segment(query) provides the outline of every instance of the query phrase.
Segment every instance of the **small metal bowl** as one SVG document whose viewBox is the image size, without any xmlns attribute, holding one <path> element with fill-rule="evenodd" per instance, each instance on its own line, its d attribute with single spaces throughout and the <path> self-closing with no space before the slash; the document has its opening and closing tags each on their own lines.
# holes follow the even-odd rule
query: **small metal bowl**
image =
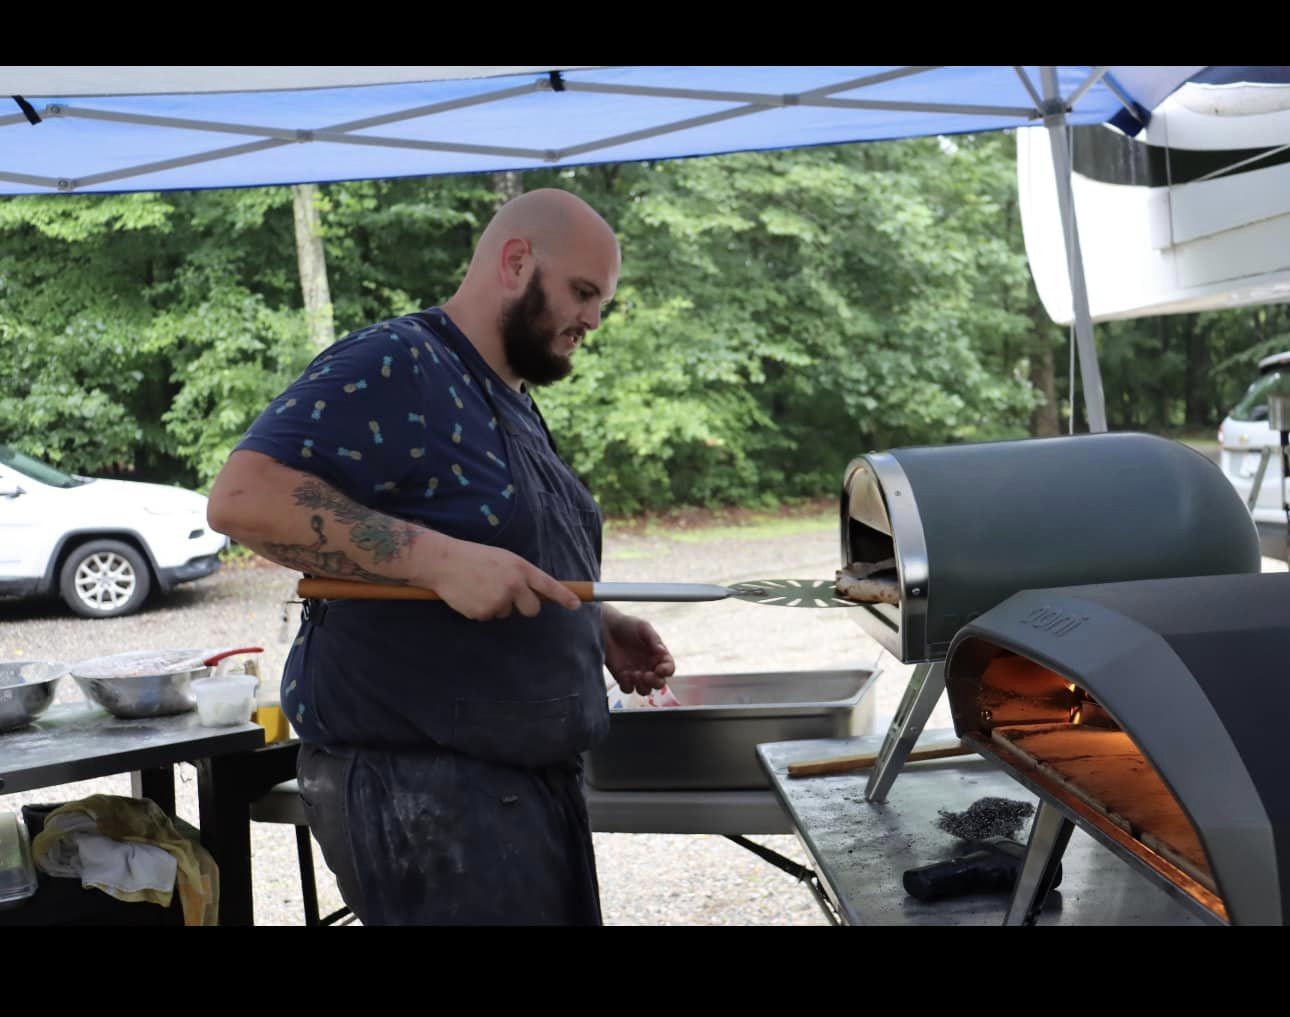
<svg viewBox="0 0 1290 1017">
<path fill-rule="evenodd" d="M 0 732 L 27 726 L 44 712 L 53 701 L 59 681 L 68 671 L 67 665 L 48 661 L 0 661 Z"/>
<path fill-rule="evenodd" d="M 128 719 L 167 716 L 196 710 L 196 697 L 190 686 L 193 679 L 207 676 L 211 670 L 200 661 L 209 652 L 196 649 L 173 651 L 139 651 L 98 658 L 72 665 L 71 676 L 88 699 L 106 709 L 115 716 Z"/>
</svg>

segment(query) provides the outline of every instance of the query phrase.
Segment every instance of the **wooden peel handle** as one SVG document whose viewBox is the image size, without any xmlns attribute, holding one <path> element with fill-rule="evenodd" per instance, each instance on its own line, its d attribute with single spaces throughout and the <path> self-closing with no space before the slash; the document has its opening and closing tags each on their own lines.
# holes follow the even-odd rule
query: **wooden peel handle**
<svg viewBox="0 0 1290 1017">
<path fill-rule="evenodd" d="M 845 773 L 869 768 L 877 762 L 878 752 L 791 763 L 788 767 L 789 777 L 794 778 Z M 907 758 L 909 762 L 974 754 L 975 750 L 957 742 L 945 743 L 914 749 Z"/>
<path fill-rule="evenodd" d="M 296 593 L 303 599 L 413 600 L 426 600 L 433 601 L 441 599 L 435 591 L 416 586 L 379 584 L 347 580 L 307 578 L 299 580 Z M 582 581 L 565 581 L 563 585 L 585 602 L 593 600 L 593 583 Z"/>
</svg>

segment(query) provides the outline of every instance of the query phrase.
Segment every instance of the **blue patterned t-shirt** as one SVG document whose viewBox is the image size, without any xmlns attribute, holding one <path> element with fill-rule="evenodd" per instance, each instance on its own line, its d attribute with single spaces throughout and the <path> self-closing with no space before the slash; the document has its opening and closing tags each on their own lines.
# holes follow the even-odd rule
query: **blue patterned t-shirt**
<svg viewBox="0 0 1290 1017">
<path fill-rule="evenodd" d="M 473 374 L 441 336 L 455 327 L 439 309 L 431 309 L 357 330 L 324 351 L 256 420 L 236 448 L 261 452 L 288 466 L 313 474 L 359 503 L 395 517 L 419 522 L 456 538 L 489 543 L 514 510 L 515 492 L 493 403 L 527 403 L 528 399 L 508 388 L 478 357 Z"/>
</svg>

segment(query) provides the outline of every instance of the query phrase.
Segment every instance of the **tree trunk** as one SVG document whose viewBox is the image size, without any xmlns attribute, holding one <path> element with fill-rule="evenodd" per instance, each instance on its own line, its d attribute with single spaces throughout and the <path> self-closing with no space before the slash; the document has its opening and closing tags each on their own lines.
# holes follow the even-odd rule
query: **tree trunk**
<svg viewBox="0 0 1290 1017">
<path fill-rule="evenodd" d="M 1188 371 L 1188 381 L 1186 389 L 1185 422 L 1187 426 L 1199 428 L 1209 424 L 1209 408 L 1213 389 L 1212 364 L 1208 332 L 1199 327 L 1197 315 L 1189 315 L 1187 327 Z"/>
<path fill-rule="evenodd" d="M 1176 382 L 1171 386 L 1163 371 L 1156 378 L 1153 387 L 1157 397 L 1156 402 L 1155 420 L 1148 420 L 1142 429 L 1156 431 L 1170 428 L 1170 409 L 1171 391 L 1176 389 Z M 1157 318 L 1160 343 L 1159 361 L 1162 365 L 1169 363 L 1169 355 L 1175 344 L 1176 337 L 1172 316 L 1160 316 Z M 1188 380 L 1184 370 L 1184 390 Z M 1186 352 L 1184 343 L 1184 360 L 1186 363 Z"/>
<path fill-rule="evenodd" d="M 493 172 L 493 189 L 498 196 L 498 206 L 524 193 L 524 188 L 520 172 L 515 171 Z"/>
<path fill-rule="evenodd" d="M 335 340 L 333 316 L 322 236 L 321 222 L 317 206 L 317 186 L 312 183 L 292 186 L 298 265 L 307 322 L 311 341 L 318 350 L 328 348 Z"/>
<path fill-rule="evenodd" d="M 1030 426 L 1031 434 L 1036 437 L 1050 437 L 1060 435 L 1059 404 L 1056 390 L 1053 345 L 1049 340 L 1051 326 L 1039 300 L 1032 298 L 1030 308 L 1034 330 L 1030 353 L 1030 382 L 1043 397 L 1044 402 L 1032 411 Z"/>
</svg>

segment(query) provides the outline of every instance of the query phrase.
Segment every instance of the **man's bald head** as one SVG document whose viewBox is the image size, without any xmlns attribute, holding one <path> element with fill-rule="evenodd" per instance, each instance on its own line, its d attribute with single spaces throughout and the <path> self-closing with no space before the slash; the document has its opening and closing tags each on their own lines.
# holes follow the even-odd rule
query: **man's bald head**
<svg viewBox="0 0 1290 1017">
<path fill-rule="evenodd" d="M 618 255 L 617 242 L 612 230 L 600 215 L 586 202 L 568 192 L 551 187 L 527 192 L 507 202 L 494 216 L 482 234 L 472 261 L 472 269 L 477 261 L 495 259 L 508 240 L 521 239 L 529 241 L 540 251 L 567 255 L 571 247 L 584 245 L 601 249 L 612 247 L 616 262 Z"/>
<path fill-rule="evenodd" d="M 484 229 L 461 287 L 443 307 L 463 326 L 489 362 L 508 383 L 546 384 L 567 375 L 572 368 L 572 354 L 587 333 L 599 326 L 603 310 L 617 289 L 621 253 L 612 229 L 590 205 L 574 195 L 558 189 L 539 189 L 519 196 L 504 205 Z"/>
</svg>

